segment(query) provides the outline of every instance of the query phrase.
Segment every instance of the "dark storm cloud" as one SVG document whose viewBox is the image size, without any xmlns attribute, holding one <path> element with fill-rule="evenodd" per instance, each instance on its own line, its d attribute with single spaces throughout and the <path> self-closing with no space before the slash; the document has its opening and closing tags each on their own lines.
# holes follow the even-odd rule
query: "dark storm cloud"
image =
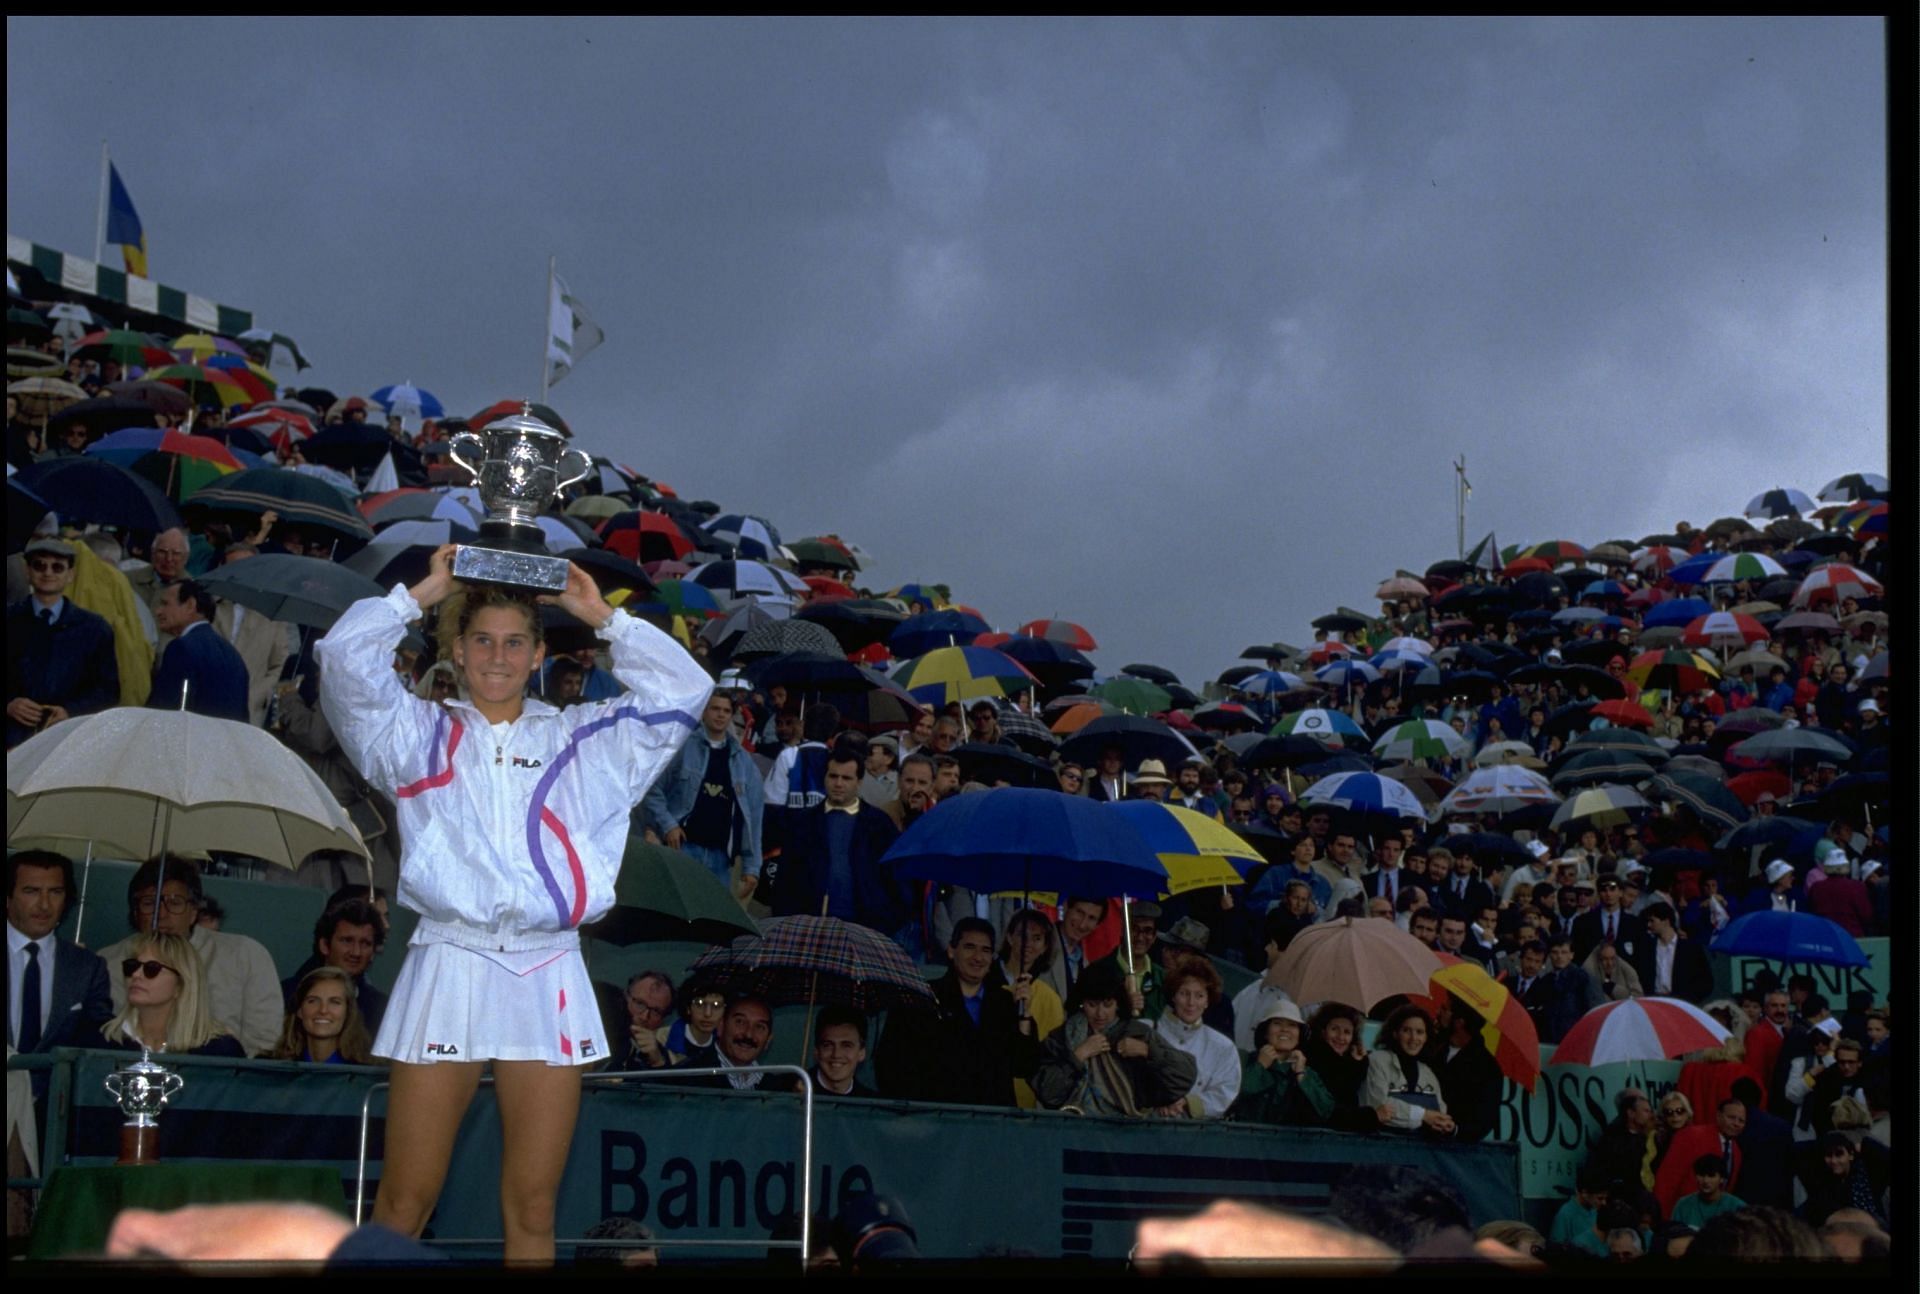
<svg viewBox="0 0 1920 1294">
<path fill-rule="evenodd" d="M 1249 641 L 1307 637 L 1306 620 L 1339 603 L 1365 607 L 1378 580 L 1453 552 L 1451 458 L 1464 451 L 1475 487 L 1468 538 L 1603 540 L 1737 512 L 1748 496 L 1884 461 L 1885 251 L 1881 28 L 1868 20 L 1077 22 L 274 22 L 9 22 L 9 231 L 88 254 L 99 138 L 108 135 L 145 219 L 158 277 L 251 308 L 320 355 L 319 378 L 345 392 L 410 377 L 463 407 L 529 389 L 549 251 L 610 337 L 553 395 L 590 444 L 698 495 L 775 518 L 793 536 L 833 528 L 877 554 L 876 581 L 943 580 L 1002 625 L 1059 613 L 1095 629 L 1104 665 L 1159 659 L 1197 683 Z M 77 78 L 125 92 L 74 94 Z"/>
</svg>

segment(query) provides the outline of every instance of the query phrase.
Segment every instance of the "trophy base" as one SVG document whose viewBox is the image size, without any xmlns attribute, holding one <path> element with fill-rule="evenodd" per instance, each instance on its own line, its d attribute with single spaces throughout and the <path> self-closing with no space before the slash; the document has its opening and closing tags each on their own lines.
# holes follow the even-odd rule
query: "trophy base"
<svg viewBox="0 0 1920 1294">
<path fill-rule="evenodd" d="M 137 1125 L 128 1123 L 123 1125 L 120 1131 L 120 1151 L 117 1166 L 134 1166 L 158 1163 L 158 1124 Z"/>
<path fill-rule="evenodd" d="M 535 589 L 545 592 L 561 592 L 567 587 L 569 562 L 564 558 L 541 554 L 472 545 L 459 545 L 453 564 L 453 575 L 463 581 L 497 584 Z"/>
</svg>

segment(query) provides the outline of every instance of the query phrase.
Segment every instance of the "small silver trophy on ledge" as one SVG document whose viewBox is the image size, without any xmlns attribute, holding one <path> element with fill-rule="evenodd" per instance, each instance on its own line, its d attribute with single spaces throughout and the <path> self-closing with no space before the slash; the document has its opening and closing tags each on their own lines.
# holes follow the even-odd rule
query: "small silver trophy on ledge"
<svg viewBox="0 0 1920 1294">
<path fill-rule="evenodd" d="M 517 586 L 555 593 L 566 588 L 568 561 L 549 554 L 536 518 L 546 511 L 561 490 L 585 477 L 592 469 L 591 459 L 579 450 L 567 448 L 564 435 L 532 414 L 529 404 L 520 413 L 499 419 L 476 433 L 466 431 L 454 437 L 449 446 L 450 459 L 470 472 L 489 516 L 482 522 L 480 543 L 459 546 L 452 571 L 460 580 Z M 477 456 L 477 462 L 461 455 L 463 447 Z"/>
<path fill-rule="evenodd" d="M 151 1052 L 143 1046 L 140 1060 L 110 1074 L 104 1081 L 104 1086 L 127 1119 L 121 1129 L 118 1165 L 142 1165 L 158 1162 L 158 1117 L 170 1099 L 184 1089 L 184 1079 L 177 1073 L 153 1061 Z"/>
</svg>

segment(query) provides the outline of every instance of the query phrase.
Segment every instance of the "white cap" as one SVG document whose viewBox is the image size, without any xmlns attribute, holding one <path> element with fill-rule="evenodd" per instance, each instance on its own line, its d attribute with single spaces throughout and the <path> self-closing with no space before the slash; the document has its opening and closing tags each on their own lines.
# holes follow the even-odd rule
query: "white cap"
<svg viewBox="0 0 1920 1294">
<path fill-rule="evenodd" d="M 1538 839 L 1528 841 L 1525 847 L 1535 859 L 1541 859 L 1547 857 L 1550 851 L 1546 845 Z"/>
<path fill-rule="evenodd" d="M 1783 877 L 1793 874 L 1794 868 L 1786 861 L 1776 859 L 1768 864 L 1765 870 L 1765 877 L 1768 884 L 1775 884 Z"/>
<path fill-rule="evenodd" d="M 1816 1023 L 1813 1027 L 1825 1033 L 1831 1037 L 1836 1037 L 1840 1034 L 1842 1026 L 1840 1020 L 1836 1017 L 1829 1015 L 1828 1017 Z"/>
<path fill-rule="evenodd" d="M 1870 711 L 1877 714 L 1881 712 L 1880 708 L 1877 702 L 1869 698 L 1861 702 L 1857 708 L 1858 712 L 1863 713 Z"/>
<path fill-rule="evenodd" d="M 1260 1026 L 1273 1019 L 1283 1019 L 1304 1026 L 1305 1020 L 1300 1008 L 1290 997 L 1282 996 L 1270 1002 L 1262 1009 L 1255 1022 L 1255 1031 L 1258 1032 Z"/>
<path fill-rule="evenodd" d="M 1861 865 L 1860 874 L 1860 879 L 1864 880 L 1876 872 L 1883 870 L 1883 864 L 1876 860 L 1868 860 Z"/>
</svg>

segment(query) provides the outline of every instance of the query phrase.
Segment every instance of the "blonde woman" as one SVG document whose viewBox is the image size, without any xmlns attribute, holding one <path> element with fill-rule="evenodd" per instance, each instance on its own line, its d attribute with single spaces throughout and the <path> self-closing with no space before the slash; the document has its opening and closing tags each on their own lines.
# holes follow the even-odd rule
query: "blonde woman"
<svg viewBox="0 0 1920 1294">
<path fill-rule="evenodd" d="M 279 1042 L 264 1058 L 319 1064 L 376 1064 L 371 1054 L 372 1041 L 357 1005 L 355 985 L 346 971 L 330 966 L 320 966 L 307 973 L 297 986 Z"/>
<path fill-rule="evenodd" d="M 1667 1153 L 1668 1148 L 1679 1134 L 1693 1124 L 1695 1116 L 1693 1104 L 1686 1094 L 1676 1089 L 1665 1094 L 1658 1103 L 1655 1127 L 1656 1150 L 1652 1166 L 1656 1174 Z"/>
<path fill-rule="evenodd" d="M 102 1028 L 106 1048 L 245 1058 L 245 1050 L 229 1030 L 209 1016 L 203 964 L 191 943 L 183 936 L 151 932 L 134 936 L 122 965 L 128 1004 Z"/>
</svg>

